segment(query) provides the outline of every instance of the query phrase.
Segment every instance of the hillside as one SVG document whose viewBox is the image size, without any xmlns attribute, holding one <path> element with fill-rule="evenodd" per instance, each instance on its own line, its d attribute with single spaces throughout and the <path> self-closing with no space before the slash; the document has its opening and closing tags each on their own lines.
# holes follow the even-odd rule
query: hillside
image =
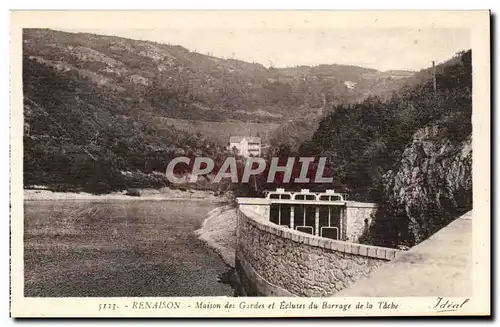
<svg viewBox="0 0 500 327">
<path fill-rule="evenodd" d="M 271 140 L 276 146 L 280 143 L 286 143 L 290 145 L 296 151 L 302 143 L 310 141 L 321 120 L 336 112 L 341 107 L 358 107 L 366 100 L 369 102 L 375 99 L 385 103 L 390 103 L 394 98 L 397 103 L 398 99 L 408 99 L 414 97 L 423 86 L 430 88 L 432 81 L 432 68 L 423 69 L 417 72 L 394 70 L 382 72 L 364 69 L 358 70 L 359 67 L 350 67 L 351 70 L 359 73 L 359 77 L 352 79 L 354 87 L 362 87 L 366 89 L 363 93 L 363 96 L 356 97 L 344 98 L 340 101 L 335 101 L 325 102 L 323 107 L 315 112 L 310 112 L 297 119 L 289 119 L 279 128 L 274 131 L 271 135 Z M 447 76 L 457 65 L 461 65 L 460 55 L 438 64 L 435 66 L 437 76 Z M 313 72 L 316 74 L 321 74 L 321 69 L 316 68 L 306 67 L 302 67 L 299 69 L 285 71 L 293 71 L 298 74 L 300 72 Z M 339 66 L 331 65 L 330 68 L 336 67 L 336 76 L 342 76 L 346 66 Z M 403 106 L 399 109 L 403 109 L 397 114 L 401 116 L 407 115 L 408 107 Z M 459 78 L 459 76 L 449 76 L 452 78 Z M 465 79 L 462 83 L 469 83 Z M 471 76 L 466 77 L 470 80 Z"/>
<path fill-rule="evenodd" d="M 191 132 L 196 135 L 203 135 L 205 138 L 213 140 L 219 144 L 226 144 L 232 135 L 237 135 L 260 136 L 263 142 L 267 144 L 272 133 L 281 125 L 272 122 L 266 123 L 259 123 L 250 121 L 246 122 L 238 121 L 237 120 L 220 122 L 218 121 L 211 121 L 193 120 L 173 118 L 163 117 L 156 117 L 153 122 L 153 126 L 159 130 L 167 130 L 173 128 Z"/>
<path fill-rule="evenodd" d="M 470 50 L 457 53 L 452 59 L 436 66 L 437 89 L 434 93 L 430 69 L 426 69 L 406 79 L 406 85 L 388 99 L 371 97 L 359 103 L 337 106 L 319 122 L 319 126 L 310 139 L 300 146 L 299 153 L 304 156 L 321 154 L 328 157 L 335 181 L 340 187 L 339 191 L 349 193 L 352 199 L 378 202 L 380 207 L 371 234 L 366 236 L 365 242 L 393 246 L 403 244 L 412 245 L 419 242 L 447 224 L 454 218 L 472 208 L 472 170 L 470 141 L 472 130 L 472 54 Z"/>
<path fill-rule="evenodd" d="M 381 72 L 356 66 L 322 65 L 311 67 L 302 66 L 282 69 L 268 68 L 256 63 L 249 63 L 233 59 L 223 59 L 191 51 L 181 46 L 84 33 L 70 33 L 44 29 L 24 29 L 23 56 L 27 59 L 52 68 L 61 73 L 75 72 L 104 90 L 115 92 L 125 99 L 128 107 L 149 112 L 157 116 L 196 120 L 224 121 L 228 119 L 262 122 L 279 121 L 283 118 L 299 118 L 309 114 L 316 114 L 327 106 L 360 101 L 373 93 L 374 85 L 380 84 L 384 90 L 391 90 L 398 87 L 400 76 L 411 76 L 411 72 L 400 73 Z"/>
<path fill-rule="evenodd" d="M 131 187 L 167 186 L 167 182 L 162 175 L 143 176 L 141 181 L 129 180 L 121 171 L 140 171 L 144 173 L 151 173 L 155 171 L 164 171 L 169 160 L 180 153 L 198 152 L 209 156 L 220 151 L 218 145 L 203 137 L 173 128 L 159 130 L 152 127 L 154 119 L 127 105 L 127 101 L 116 91 L 104 90 L 92 83 L 90 79 L 72 71 L 65 74 L 26 58 L 23 61 L 24 113 L 25 127 L 24 143 L 24 185 L 46 185 L 62 190 L 78 190 L 82 188 L 89 192 L 99 193 Z"/>
<path fill-rule="evenodd" d="M 310 138 L 320 119 L 340 105 L 360 103 L 373 92 L 397 90 L 414 73 L 401 71 L 384 72 L 360 67 L 337 65 L 302 66 L 279 69 L 232 59 L 223 59 L 191 51 L 181 46 L 84 33 L 70 33 L 44 29 L 23 29 L 23 82 L 25 130 L 24 149 L 25 185 L 50 185 L 61 190 L 84 189 L 90 192 L 106 192 L 134 187 L 162 187 L 168 184 L 164 177 L 154 172 L 163 172 L 170 159 L 180 154 L 223 157 L 228 137 L 233 134 L 258 135 L 275 145 L 292 139 L 296 149 L 306 139 Z M 122 172 L 138 172 L 135 177 Z"/>
</svg>

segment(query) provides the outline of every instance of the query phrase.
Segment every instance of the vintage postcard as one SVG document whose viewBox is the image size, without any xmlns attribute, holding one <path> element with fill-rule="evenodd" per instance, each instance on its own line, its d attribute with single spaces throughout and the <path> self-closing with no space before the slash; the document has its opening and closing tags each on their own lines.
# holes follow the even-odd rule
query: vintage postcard
<svg viewBox="0 0 500 327">
<path fill-rule="evenodd" d="M 255 317 L 490 316 L 490 13 L 486 11 L 11 11 L 11 316 L 16 317 Z"/>
</svg>

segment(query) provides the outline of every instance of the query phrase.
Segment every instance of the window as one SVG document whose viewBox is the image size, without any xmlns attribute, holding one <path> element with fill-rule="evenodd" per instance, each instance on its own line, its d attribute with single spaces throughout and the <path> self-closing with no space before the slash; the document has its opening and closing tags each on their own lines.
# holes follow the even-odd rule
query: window
<svg viewBox="0 0 500 327">
<path fill-rule="evenodd" d="M 272 204 L 270 210 L 270 221 L 275 224 L 278 225 L 290 227 L 291 205 L 285 204 L 281 204 L 277 203 L 279 204 Z"/>
<path fill-rule="evenodd" d="M 323 205 L 319 207 L 319 223 L 320 235 L 323 237 L 335 239 L 339 239 L 340 235 L 340 222 L 341 210 L 340 206 L 334 205 Z"/>
<path fill-rule="evenodd" d="M 320 201 L 339 201 L 341 200 L 340 196 L 336 195 L 321 195 L 320 197 Z"/>
<path fill-rule="evenodd" d="M 305 224 L 304 219 L 304 205 L 300 204 L 296 204 L 295 206 L 294 204 L 294 226 L 300 226 Z"/>
<path fill-rule="evenodd" d="M 290 227 L 291 206 L 292 205 L 286 204 L 281 204 L 281 220 L 279 224 L 280 225 Z"/>
<path fill-rule="evenodd" d="M 270 221 L 273 223 L 278 225 L 280 221 L 279 221 L 280 219 L 279 204 L 272 204 L 270 208 Z"/>
<path fill-rule="evenodd" d="M 271 193 L 269 197 L 271 199 L 282 199 L 287 200 L 291 199 L 291 198 L 290 194 L 283 194 Z"/>
<path fill-rule="evenodd" d="M 315 220 L 316 210 L 316 206 L 306 205 L 306 210 L 305 225 L 308 226 L 315 226 Z"/>
<path fill-rule="evenodd" d="M 312 201 L 316 200 L 316 196 L 312 194 L 296 194 L 295 196 L 295 200 L 312 200 Z"/>
<path fill-rule="evenodd" d="M 313 231 L 313 227 L 307 226 L 297 226 L 296 229 L 298 231 L 306 233 L 313 235 L 314 234 Z"/>
<path fill-rule="evenodd" d="M 320 229 L 321 231 L 320 236 L 327 238 L 338 240 L 339 238 L 339 231 L 337 227 L 321 227 Z"/>
</svg>

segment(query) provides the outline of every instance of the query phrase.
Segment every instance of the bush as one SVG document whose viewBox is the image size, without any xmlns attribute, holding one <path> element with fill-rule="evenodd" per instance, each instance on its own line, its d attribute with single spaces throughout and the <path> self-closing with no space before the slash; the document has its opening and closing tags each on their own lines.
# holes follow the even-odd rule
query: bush
<svg viewBox="0 0 500 327">
<path fill-rule="evenodd" d="M 155 172 L 148 174 L 141 171 L 135 171 L 133 172 L 122 172 L 122 176 L 125 185 L 127 189 L 142 188 L 160 188 L 169 186 L 169 182 L 166 177 L 166 176 L 160 173 Z"/>
<path fill-rule="evenodd" d="M 112 190 L 111 186 L 105 181 L 100 181 L 95 183 L 91 182 L 87 183 L 84 187 L 84 191 L 96 195 L 106 194 L 111 192 Z"/>
<path fill-rule="evenodd" d="M 130 196 L 140 197 L 141 195 L 140 191 L 136 189 L 129 189 L 125 194 L 125 195 Z"/>
<path fill-rule="evenodd" d="M 78 187 L 71 184 L 66 183 L 63 183 L 59 184 L 50 185 L 47 187 L 50 191 L 55 192 L 73 192 L 78 193 L 84 190 L 83 189 L 82 187 Z"/>
</svg>

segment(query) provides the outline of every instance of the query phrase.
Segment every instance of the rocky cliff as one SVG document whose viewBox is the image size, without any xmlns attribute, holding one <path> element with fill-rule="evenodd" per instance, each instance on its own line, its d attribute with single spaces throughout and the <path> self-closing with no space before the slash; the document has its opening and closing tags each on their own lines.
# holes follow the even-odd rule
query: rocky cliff
<svg viewBox="0 0 500 327">
<path fill-rule="evenodd" d="M 373 235 L 384 240 L 385 245 L 406 245 L 411 246 L 422 241 L 446 225 L 461 214 L 472 209 L 472 152 L 471 135 L 459 138 L 453 133 L 451 124 L 441 123 L 436 123 L 420 129 L 413 135 L 412 141 L 404 151 L 397 169 L 389 171 L 384 175 L 384 190 L 386 203 L 381 208 L 378 213 Z"/>
</svg>

